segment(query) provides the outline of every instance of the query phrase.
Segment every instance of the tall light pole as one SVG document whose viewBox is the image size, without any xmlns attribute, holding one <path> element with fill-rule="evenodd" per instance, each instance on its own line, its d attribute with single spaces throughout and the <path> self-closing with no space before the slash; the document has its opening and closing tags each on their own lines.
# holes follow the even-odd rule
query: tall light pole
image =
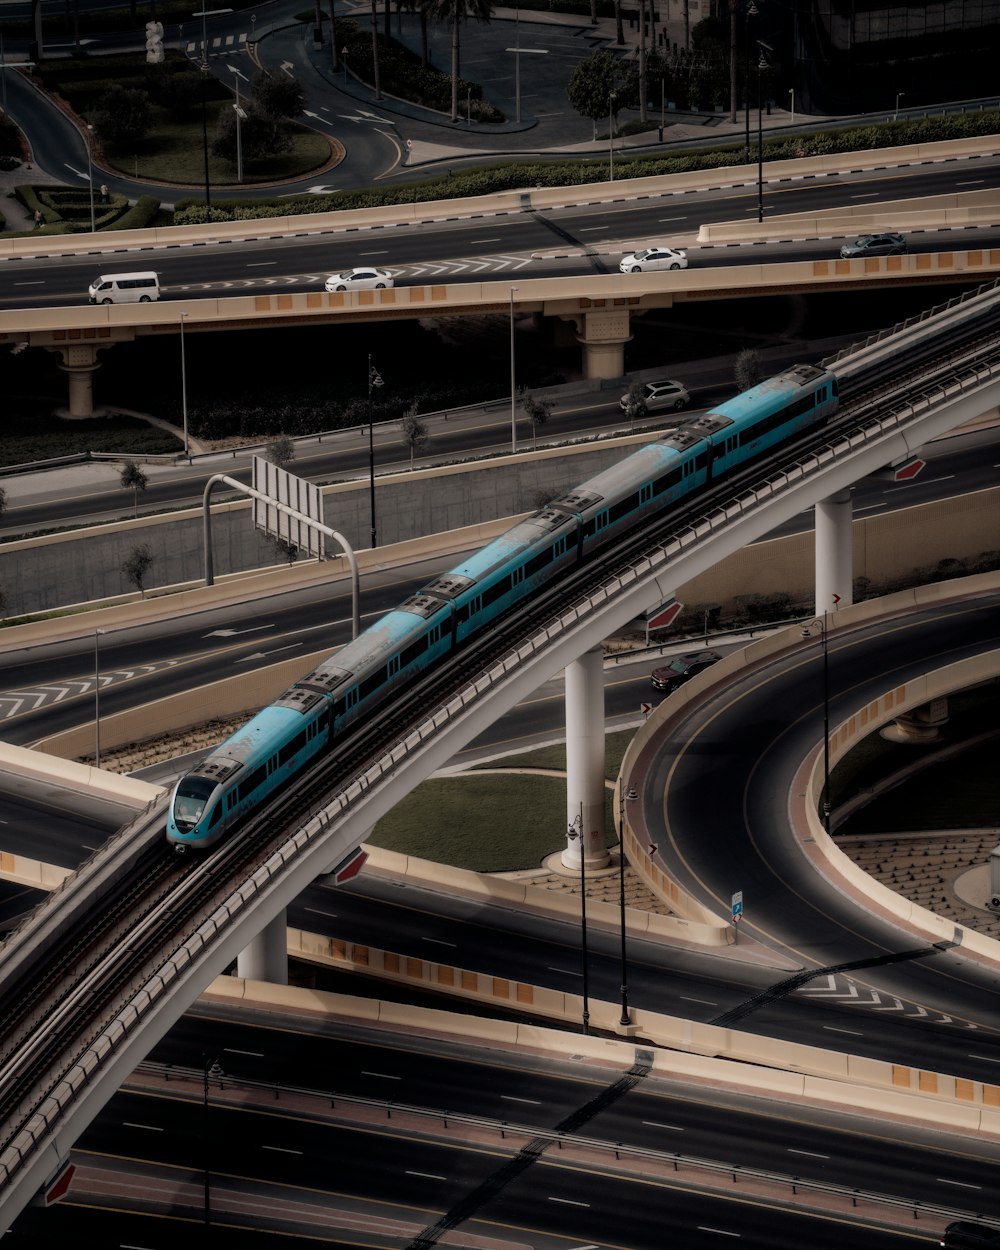
<svg viewBox="0 0 1000 1250">
<path fill-rule="evenodd" d="M 900 100 L 906 93 L 901 91 L 896 93 L 894 113 L 893 121 L 898 120 L 899 106 Z"/>
<path fill-rule="evenodd" d="M 88 165 L 88 177 L 90 208 L 91 233 L 96 233 L 92 163 L 92 137 L 93 129 L 91 125 L 87 124 L 85 137 L 87 145 Z"/>
<path fill-rule="evenodd" d="M 241 121 L 245 119 L 246 115 L 240 104 L 239 79 L 249 83 L 249 79 L 236 67 L 230 64 L 226 68 L 236 76 L 236 102 L 234 106 L 236 118 L 237 164 L 237 178 L 239 183 L 243 183 L 243 164 L 241 138 Z"/>
<path fill-rule="evenodd" d="M 793 126 L 795 123 L 795 97 L 794 88 L 789 88 L 790 110 L 790 121 Z"/>
<path fill-rule="evenodd" d="M 614 113 L 613 108 L 616 93 L 612 91 L 609 96 L 609 181 L 614 181 L 613 148 L 613 141 L 614 137 L 613 124 L 613 117 Z"/>
<path fill-rule="evenodd" d="M 581 909 L 582 977 L 583 981 L 582 994 L 582 1031 L 585 1036 L 589 1033 L 589 1005 L 586 904 L 586 877 L 585 868 L 586 846 L 584 835 L 582 804 L 581 802 L 579 815 L 568 825 L 568 837 L 572 840 L 580 839 Z"/>
<path fill-rule="evenodd" d="M 744 157 L 745 163 L 749 163 L 750 139 L 750 87 L 749 83 L 750 65 L 750 44 L 749 21 L 745 25 L 745 77 L 744 84 L 745 106 L 745 148 Z M 746 19 L 758 16 L 758 10 L 753 0 L 749 0 L 746 9 Z"/>
<path fill-rule="evenodd" d="M 101 635 L 106 632 L 101 629 L 95 629 L 95 640 L 94 662 L 95 670 L 95 768 L 100 768 L 100 687 L 101 683 L 100 670 L 99 640 Z"/>
<path fill-rule="evenodd" d="M 509 326 L 510 338 L 510 383 L 511 405 L 511 426 L 512 454 L 516 454 L 517 444 L 515 363 L 514 310 L 514 295 L 520 288 L 510 287 L 510 296 Z"/>
<path fill-rule="evenodd" d="M 830 832 L 831 798 L 830 791 L 830 764 L 829 741 L 830 736 L 829 717 L 829 660 L 828 637 L 828 614 L 825 610 L 822 615 L 802 625 L 800 634 L 804 638 L 812 638 L 814 630 L 818 629 L 821 637 L 823 681 L 823 753 L 824 785 L 821 812 L 824 831 L 828 836 Z"/>
<path fill-rule="evenodd" d="M 202 53 L 201 68 L 202 72 L 201 93 L 203 130 L 204 171 L 206 203 L 206 222 L 211 220 L 209 158 L 207 130 L 206 88 L 208 69 L 207 46 L 207 16 L 233 12 L 230 7 L 210 10 L 203 9 L 191 15 L 196 18 L 201 16 L 202 22 Z"/>
<path fill-rule="evenodd" d="M 181 365 L 182 399 L 183 433 L 183 449 L 185 457 L 189 457 L 188 422 L 187 393 L 186 382 L 185 328 L 186 312 L 181 311 L 180 316 L 180 343 Z"/>
<path fill-rule="evenodd" d="M 372 364 L 370 353 L 368 359 L 368 397 L 367 402 L 368 412 L 370 501 L 371 549 L 377 547 L 377 536 L 375 502 L 374 458 L 373 439 L 373 420 L 372 389 L 383 385 L 383 380 Z"/>
<path fill-rule="evenodd" d="M 619 780 L 619 836 L 620 842 L 619 857 L 620 863 L 619 884 L 621 956 L 621 1014 L 619 1024 L 627 1027 L 630 1023 L 628 1003 L 626 945 L 625 902 L 624 880 L 625 866 L 624 832 L 625 828 L 625 802 L 634 800 L 639 796 L 633 788 L 625 789 Z"/>
<path fill-rule="evenodd" d="M 205 1226 L 209 1227 L 211 1218 L 210 1207 L 210 1180 L 211 1148 L 209 1136 L 209 1080 L 211 1076 L 218 1079 L 225 1075 L 224 1071 L 216 1058 L 210 1065 L 207 1056 L 203 1053 L 203 1103 L 204 1113 L 203 1117 L 204 1159 L 204 1187 L 203 1220 Z"/>
<path fill-rule="evenodd" d="M 758 222 L 763 223 L 763 158 L 762 135 L 762 74 L 769 64 L 761 51 L 757 67 L 757 103 L 758 123 L 757 132 L 758 198 Z"/>
</svg>

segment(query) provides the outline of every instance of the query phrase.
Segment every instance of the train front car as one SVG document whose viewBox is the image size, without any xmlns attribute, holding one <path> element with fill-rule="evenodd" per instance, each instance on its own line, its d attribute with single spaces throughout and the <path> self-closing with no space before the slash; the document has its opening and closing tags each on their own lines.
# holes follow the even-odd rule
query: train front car
<svg viewBox="0 0 1000 1250">
<path fill-rule="evenodd" d="M 171 796 L 167 822 L 167 840 L 177 853 L 206 850 L 217 844 L 227 831 L 244 819 L 273 792 L 285 784 L 325 746 L 329 730 L 328 700 L 322 694 L 293 687 L 270 706 L 265 708 L 178 781 Z"/>
</svg>

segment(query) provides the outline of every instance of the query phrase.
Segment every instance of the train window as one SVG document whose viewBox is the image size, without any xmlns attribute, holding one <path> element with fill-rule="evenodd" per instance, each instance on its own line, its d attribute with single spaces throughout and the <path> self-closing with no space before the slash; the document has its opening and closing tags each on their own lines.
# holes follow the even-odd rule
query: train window
<svg viewBox="0 0 1000 1250">
<path fill-rule="evenodd" d="M 608 524 L 614 524 L 633 512 L 639 505 L 639 496 L 637 492 L 633 494 L 615 504 L 607 512 L 607 520 Z"/>
<path fill-rule="evenodd" d="M 523 567 L 524 577 L 531 578 L 551 563 L 560 544 L 556 544 L 553 548 L 546 549 L 532 557 Z"/>
<path fill-rule="evenodd" d="M 351 710 L 358 704 L 359 698 L 359 690 L 356 686 L 346 691 L 344 702 L 344 710 Z"/>
<path fill-rule="evenodd" d="M 390 659 L 387 663 L 387 675 L 391 677 L 399 673 L 400 667 L 400 656 L 398 654 L 390 658 Z"/>
<path fill-rule="evenodd" d="M 412 643 L 401 653 L 400 660 L 403 667 L 407 667 L 411 664 L 422 654 L 426 651 L 432 636 L 423 634 Z"/>
<path fill-rule="evenodd" d="M 484 591 L 477 601 L 486 606 L 496 602 L 511 590 L 512 582 L 511 575 L 506 576 Z"/>
<path fill-rule="evenodd" d="M 214 807 L 208 823 L 209 828 L 213 827 L 221 817 L 223 809 L 223 805 L 221 801 Z"/>
<path fill-rule="evenodd" d="M 679 467 L 663 475 L 654 482 L 654 491 L 657 496 L 676 486 L 681 481 L 682 473 Z"/>
<path fill-rule="evenodd" d="M 360 700 L 363 700 L 380 687 L 386 679 L 386 668 L 380 668 L 361 683 L 358 688 Z"/>
<path fill-rule="evenodd" d="M 650 502 L 652 495 L 652 483 L 646 482 L 640 489 L 640 505 Z"/>
</svg>

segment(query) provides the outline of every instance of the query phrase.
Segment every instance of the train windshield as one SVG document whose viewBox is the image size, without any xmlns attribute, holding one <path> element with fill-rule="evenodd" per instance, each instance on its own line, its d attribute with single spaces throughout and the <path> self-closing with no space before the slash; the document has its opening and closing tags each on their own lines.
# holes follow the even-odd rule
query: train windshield
<svg viewBox="0 0 1000 1250">
<path fill-rule="evenodd" d="M 216 783 L 196 776 L 188 776 L 179 782 L 175 796 L 173 808 L 174 821 L 178 829 L 189 829 L 198 823 L 204 812 L 207 803 L 216 788 Z"/>
</svg>

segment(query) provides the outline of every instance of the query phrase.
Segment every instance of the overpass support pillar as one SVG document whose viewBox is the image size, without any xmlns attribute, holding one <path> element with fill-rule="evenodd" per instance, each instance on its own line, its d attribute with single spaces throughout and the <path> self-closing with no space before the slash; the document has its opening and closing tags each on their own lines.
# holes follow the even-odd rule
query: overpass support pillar
<svg viewBox="0 0 1000 1250">
<path fill-rule="evenodd" d="M 582 332 L 578 332 L 577 337 L 583 348 L 583 375 L 589 379 L 607 379 L 621 377 L 624 373 L 624 346 L 631 338 L 629 309 L 621 307 L 582 312 L 578 325 L 582 324 Z"/>
<path fill-rule="evenodd" d="M 815 508 L 815 610 L 817 615 L 850 605 L 853 601 L 853 555 L 852 508 L 850 491 L 846 490 L 816 503 Z"/>
<path fill-rule="evenodd" d="M 567 845 L 562 854 L 563 865 L 580 871 L 581 853 L 585 856 L 584 870 L 606 867 L 610 861 L 605 834 L 605 767 L 603 648 L 597 647 L 588 652 L 565 668 L 566 704 L 567 807 Z"/>
<path fill-rule="evenodd" d="M 93 373 L 100 366 L 97 357 L 98 346 L 88 343 L 75 343 L 58 348 L 63 358 L 63 363 L 58 367 L 68 375 L 69 387 L 68 415 L 74 419 L 94 416 L 93 397 Z"/>
<path fill-rule="evenodd" d="M 288 985 L 287 926 L 286 912 L 283 908 L 278 916 L 268 923 L 240 954 L 237 959 L 237 974 L 240 978 L 284 985 Z"/>
</svg>

